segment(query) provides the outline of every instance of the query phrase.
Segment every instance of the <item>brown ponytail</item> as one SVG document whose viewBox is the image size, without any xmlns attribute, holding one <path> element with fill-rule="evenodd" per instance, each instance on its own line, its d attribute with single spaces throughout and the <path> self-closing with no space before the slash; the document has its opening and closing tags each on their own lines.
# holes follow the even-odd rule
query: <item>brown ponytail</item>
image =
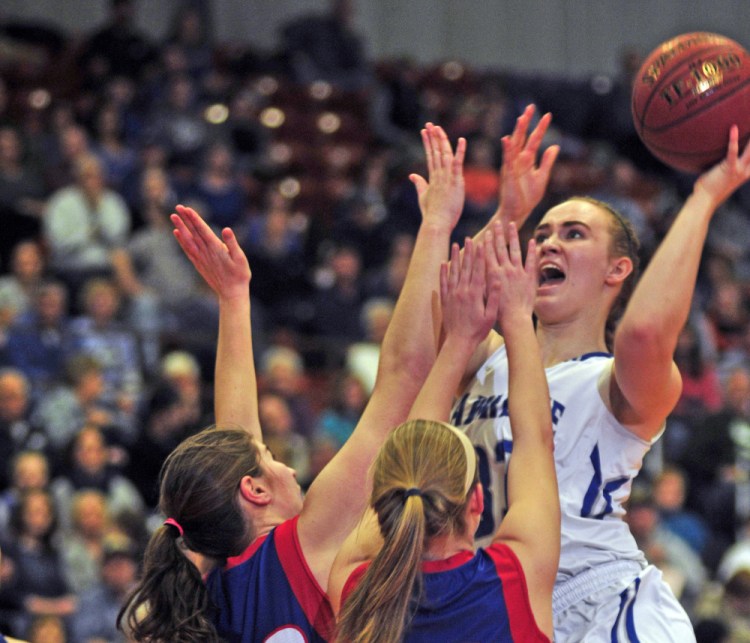
<svg viewBox="0 0 750 643">
<path fill-rule="evenodd" d="M 421 565 L 424 551 L 433 537 L 454 532 L 459 533 L 465 529 L 464 512 L 469 497 L 466 488 L 467 470 L 476 463 L 467 463 L 467 453 L 460 439 L 453 429 L 441 423 L 423 420 L 411 420 L 398 427 L 384 444 L 373 466 L 373 487 L 371 505 L 377 515 L 384 545 L 342 608 L 337 636 L 340 641 L 383 643 L 400 640 L 421 593 Z M 475 486 L 474 474 L 469 491 Z"/>
<path fill-rule="evenodd" d="M 209 597 L 198 569 L 180 550 L 180 538 L 188 549 L 219 560 L 241 553 L 252 540 L 252 528 L 238 505 L 237 492 L 241 479 L 247 475 L 254 476 L 260 474 L 260 455 L 256 444 L 250 434 L 240 429 L 211 427 L 185 440 L 165 460 L 160 477 L 160 511 L 180 524 L 184 531 L 182 538 L 175 526 L 163 525 L 154 532 L 146 549 L 141 579 L 118 615 L 117 626 L 136 641 L 185 643 L 198 641 L 217 642 L 219 638 L 211 621 Z"/>
</svg>

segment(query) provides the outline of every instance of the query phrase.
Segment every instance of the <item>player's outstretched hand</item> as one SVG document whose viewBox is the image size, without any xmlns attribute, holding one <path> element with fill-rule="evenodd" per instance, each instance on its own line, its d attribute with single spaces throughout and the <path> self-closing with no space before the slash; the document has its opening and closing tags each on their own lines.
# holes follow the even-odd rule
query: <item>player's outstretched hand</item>
<svg viewBox="0 0 750 643">
<path fill-rule="evenodd" d="M 237 297 L 247 297 L 251 273 L 247 259 L 230 227 L 222 229 L 220 239 L 197 212 L 189 207 L 178 205 L 170 218 L 174 226 L 174 235 L 183 250 L 205 281 L 220 299 L 231 299 Z"/>
<path fill-rule="evenodd" d="M 538 283 L 536 244 L 533 239 L 529 242 L 526 260 L 524 265 L 516 223 L 508 223 L 507 240 L 504 226 L 499 222 L 494 222 L 492 229 L 492 235 L 485 237 L 489 293 L 498 292 L 498 321 L 503 335 L 520 320 L 526 320 L 532 316 Z"/>
<path fill-rule="evenodd" d="M 544 196 L 552 168 L 559 152 L 559 145 L 551 145 L 543 153 L 540 161 L 537 165 L 537 157 L 541 144 L 551 122 L 552 117 L 550 113 L 544 114 L 530 134 L 527 134 L 535 111 L 535 105 L 528 105 L 518 118 L 513 132 L 501 139 L 503 151 L 503 162 L 500 172 L 499 206 L 494 218 L 506 223 L 514 221 L 519 229 Z"/>
<path fill-rule="evenodd" d="M 464 201 L 464 188 L 463 165 L 465 156 L 466 142 L 464 138 L 459 139 L 454 153 L 447 135 L 441 127 L 428 122 L 421 133 L 428 172 L 428 180 L 417 174 L 412 174 L 408 177 L 415 184 L 423 220 L 449 226 L 451 230 L 455 227 L 463 209 Z"/>
<path fill-rule="evenodd" d="M 726 156 L 721 162 L 714 166 L 698 177 L 695 186 L 695 192 L 704 191 L 712 200 L 715 208 L 725 201 L 733 192 L 750 178 L 750 140 L 746 145 L 741 155 L 739 149 L 739 128 L 735 125 L 730 128 L 729 142 Z"/>
<path fill-rule="evenodd" d="M 493 248 L 466 238 L 463 253 L 459 249 L 458 244 L 452 243 L 450 261 L 441 264 L 440 279 L 441 300 L 443 319 L 443 327 L 446 338 L 451 336 L 462 338 L 474 346 L 484 339 L 494 323 L 497 315 L 498 293 L 493 291 L 486 297 L 487 289 L 485 252 Z"/>
</svg>

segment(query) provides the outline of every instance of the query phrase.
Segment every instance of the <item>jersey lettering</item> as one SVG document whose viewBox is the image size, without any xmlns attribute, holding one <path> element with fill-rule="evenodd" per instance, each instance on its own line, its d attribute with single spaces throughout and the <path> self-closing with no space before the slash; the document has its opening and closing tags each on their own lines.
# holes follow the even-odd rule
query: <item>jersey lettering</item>
<svg viewBox="0 0 750 643">
<path fill-rule="evenodd" d="M 598 444 L 596 444 L 591 452 L 590 457 L 594 472 L 583 502 L 580 515 L 583 517 L 589 517 L 600 520 L 613 511 L 611 494 L 631 479 L 627 476 L 610 480 L 603 484 L 601 464 Z M 600 497 L 600 493 L 604 503 L 604 508 L 598 513 L 594 513 L 595 505 L 599 504 L 601 507 Z"/>
</svg>

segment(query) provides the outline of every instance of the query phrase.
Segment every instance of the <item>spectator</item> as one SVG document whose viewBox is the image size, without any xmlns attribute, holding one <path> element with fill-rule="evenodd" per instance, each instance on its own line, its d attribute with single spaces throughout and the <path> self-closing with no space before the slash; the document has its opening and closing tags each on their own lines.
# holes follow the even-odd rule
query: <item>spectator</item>
<svg viewBox="0 0 750 643">
<path fill-rule="evenodd" d="M 380 347 L 394 310 L 394 302 L 389 299 L 374 298 L 366 301 L 362 310 L 362 324 L 365 329 L 365 337 L 363 341 L 352 343 L 347 350 L 346 365 L 347 369 L 361 381 L 368 395 L 372 393 L 377 373 L 380 354 Z"/>
<path fill-rule="evenodd" d="M 750 517 L 750 484 L 747 479 L 750 468 L 750 371 L 739 366 L 731 372 L 723 384 L 724 407 L 695 426 L 682 463 L 692 484 L 688 505 L 706 517 L 713 532 L 724 539 L 725 546 L 735 541 L 738 527 Z"/>
<path fill-rule="evenodd" d="M 353 91 L 367 89 L 373 82 L 372 70 L 366 56 L 363 39 L 354 32 L 352 25 L 353 5 L 351 0 L 331 0 L 329 9 L 325 14 L 313 15 L 307 14 L 297 17 L 282 27 L 282 49 L 290 67 L 293 78 L 298 82 L 306 84 L 318 80 L 325 80 L 345 90 Z"/>
<path fill-rule="evenodd" d="M 706 551 L 711 544 L 711 535 L 707 525 L 700 515 L 685 508 L 687 481 L 685 474 L 679 468 L 672 466 L 666 466 L 654 482 L 653 489 L 653 496 L 655 505 L 659 513 L 659 519 L 662 526 L 668 531 L 679 537 L 686 543 L 705 561 L 709 561 L 712 570 L 718 561 L 718 557 L 711 556 L 712 552 Z"/>
<path fill-rule="evenodd" d="M 74 497 L 77 492 L 84 489 L 98 490 L 107 498 L 107 502 L 112 518 L 116 519 L 121 512 L 143 513 L 144 503 L 137 489 L 130 480 L 121 474 L 116 467 L 110 464 L 108 446 L 102 433 L 97 427 L 85 426 L 77 433 L 70 446 L 70 456 L 65 473 L 57 476 L 52 482 L 50 486 L 58 507 L 61 527 L 66 530 L 71 529 L 73 516 L 72 511 Z"/>
<path fill-rule="evenodd" d="M 260 371 L 260 389 L 264 392 L 273 394 L 283 398 L 292 416 L 294 429 L 298 433 L 309 439 L 313 434 L 316 418 L 316 414 L 311 406 L 308 394 L 308 382 L 302 357 L 296 349 L 290 347 L 274 345 L 262 353 Z"/>
<path fill-rule="evenodd" d="M 0 277 L 0 299 L 10 303 L 17 315 L 22 315 L 31 309 L 36 290 L 40 287 L 45 273 L 45 258 L 40 244 L 36 240 L 29 239 L 20 241 L 13 247 L 10 266 L 12 273 Z"/>
<path fill-rule="evenodd" d="M 68 292 L 66 286 L 60 281 L 45 280 L 35 292 L 32 304 L 32 310 L 19 318 L 8 334 L 6 349 L 9 363 L 23 372 L 31 383 L 34 399 L 38 400 L 41 395 L 62 379 L 64 374 L 65 348 L 69 333 Z"/>
<path fill-rule="evenodd" d="M 91 643 L 95 641 L 106 641 L 110 643 L 126 643 L 127 637 L 116 628 L 117 616 L 129 591 L 135 584 L 138 568 L 138 557 L 134 546 L 127 537 L 120 534 L 110 534 L 104 538 L 100 579 L 80 595 L 79 606 L 72 620 L 72 628 L 71 643 Z"/>
<path fill-rule="evenodd" d="M 393 238 L 386 263 L 378 269 L 370 271 L 366 277 L 365 292 L 367 298 L 386 298 L 396 300 L 403 284 L 413 250 L 414 242 L 414 236 L 408 233 L 400 233 Z"/>
<path fill-rule="evenodd" d="M 312 321 L 312 332 L 327 339 L 329 357 L 336 366 L 343 362 L 346 347 L 350 342 L 363 339 L 363 331 L 361 324 L 361 308 L 363 301 L 363 293 L 361 269 L 361 258 L 356 249 L 350 246 L 342 245 L 333 250 L 325 268 L 319 274 L 313 299 L 314 315 Z"/>
<path fill-rule="evenodd" d="M 130 232 L 131 220 L 129 211 L 123 199 L 116 193 L 106 187 L 101 162 L 94 155 L 84 155 L 76 163 L 76 182 L 57 191 L 50 197 L 43 221 L 43 234 L 50 251 L 50 267 L 76 292 L 85 279 L 95 275 L 99 276 L 111 274 L 112 268 L 110 256 L 112 250 L 125 244 Z"/>
<path fill-rule="evenodd" d="M 204 157 L 204 166 L 192 191 L 191 198 L 197 200 L 206 211 L 206 218 L 209 223 L 217 228 L 230 227 L 236 230 L 236 234 L 242 234 L 242 227 L 245 223 L 246 211 L 245 195 L 237 175 L 236 160 L 232 148 L 224 143 L 214 143 L 206 151 Z"/>
<path fill-rule="evenodd" d="M 146 66 L 153 61 L 154 55 L 153 47 L 146 37 L 137 31 L 134 24 L 135 0 L 110 0 L 107 21 L 96 31 L 89 36 L 83 46 L 79 61 L 84 74 L 84 87 L 95 88 L 103 85 L 107 78 L 121 75 L 135 79 L 143 77 Z"/>
<path fill-rule="evenodd" d="M 246 235 L 241 240 L 241 245 L 254 269 L 252 291 L 253 302 L 259 302 L 268 316 L 268 326 L 281 325 L 294 328 L 298 325 L 297 314 L 298 300 L 303 297 L 307 289 L 305 247 L 306 235 L 300 224 L 300 218 L 292 211 L 291 202 L 282 195 L 275 186 L 266 191 L 264 211 L 250 220 Z"/>
<path fill-rule="evenodd" d="M 46 457 L 42 452 L 29 450 L 22 451 L 15 456 L 11 464 L 11 484 L 0 492 L 0 541 L 9 539 L 10 519 L 23 494 L 28 491 L 38 489 L 45 490 L 49 483 L 49 465 Z"/>
<path fill-rule="evenodd" d="M 74 494 L 71 507 L 71 530 L 61 534 L 60 543 L 64 573 L 70 586 L 77 595 L 92 586 L 100 580 L 105 538 L 112 530 L 106 498 L 101 491 L 90 489 L 82 489 Z"/>
<path fill-rule="evenodd" d="M 213 393 L 211 387 L 207 386 L 202 376 L 200 364 L 194 355 L 187 351 L 181 350 L 173 350 L 162 357 L 160 364 L 160 372 L 162 380 L 172 386 L 177 393 L 180 400 L 181 413 L 187 426 L 193 426 L 187 432 L 192 432 L 209 425 L 213 422 Z"/>
<path fill-rule="evenodd" d="M 45 614 L 43 615 L 34 617 L 31 621 L 26 634 L 27 643 L 68 643 L 66 622 L 60 616 Z"/>
<path fill-rule="evenodd" d="M 185 407 L 177 389 L 170 383 L 160 382 L 149 394 L 140 415 L 140 431 L 134 443 L 129 449 L 130 459 L 126 472 L 129 480 L 133 482 L 149 509 L 156 509 L 159 493 L 158 485 L 159 473 L 164 460 L 179 443 L 196 429 L 190 409 Z"/>
<path fill-rule="evenodd" d="M 105 386 L 102 367 L 96 358 L 80 353 L 69 358 L 66 363 L 66 381 L 48 392 L 41 398 L 32 415 L 33 421 L 45 430 L 58 470 L 66 449 L 79 430 L 86 425 L 95 426 L 107 434 L 117 443 L 128 443 L 129 436 L 123 427 L 129 418 L 123 418 L 115 406 L 106 402 L 104 398 Z"/>
<path fill-rule="evenodd" d="M 723 404 L 721 385 L 715 362 L 706 355 L 697 328 L 697 322 L 689 321 L 680 332 L 673 358 L 682 378 L 682 391 L 674 410 L 667 419 L 668 430 L 664 436 L 661 447 L 665 461 L 680 463 L 688 456 L 687 451 L 693 431 L 709 415 L 719 411 Z"/>
<path fill-rule="evenodd" d="M 696 634 L 711 627 L 714 633 L 724 631 L 725 639 L 716 638 L 704 639 L 708 642 L 713 643 L 725 640 L 730 643 L 750 641 L 750 567 L 746 558 L 735 558 L 730 556 L 720 565 L 718 578 L 707 586 L 695 608 Z"/>
<path fill-rule="evenodd" d="M 702 418 L 708 414 L 718 412 L 722 405 L 722 398 L 721 387 L 715 365 L 703 355 L 702 347 L 697 331 L 690 322 L 683 329 L 680 334 L 674 356 L 675 361 L 682 377 L 683 386 L 682 393 L 673 414 L 682 417 Z"/>
<path fill-rule="evenodd" d="M 134 147 L 126 141 L 124 118 L 115 102 L 106 102 L 96 111 L 95 130 L 95 139 L 93 143 L 93 150 L 102 162 L 107 185 L 114 190 L 121 194 L 125 179 L 136 170 L 137 155 Z"/>
<path fill-rule="evenodd" d="M 331 441 L 337 449 L 341 447 L 351 434 L 369 398 L 365 387 L 357 377 L 346 371 L 341 371 L 333 381 L 333 390 L 330 403 L 321 412 L 318 423 L 317 434 Z"/>
<path fill-rule="evenodd" d="M 30 385 L 28 380 L 20 370 L 13 368 L 0 369 L 0 488 L 6 488 L 8 484 L 7 474 L 10 462 L 17 453 L 25 450 L 46 451 L 48 445 L 45 433 L 31 422 L 31 406 Z"/>
<path fill-rule="evenodd" d="M 121 293 L 113 280 L 102 278 L 93 278 L 86 282 L 81 294 L 83 314 L 72 320 L 70 326 L 70 336 L 66 351 L 68 355 L 84 354 L 96 358 L 103 370 L 104 384 L 103 401 L 117 408 L 123 418 L 128 418 L 121 428 L 125 431 L 131 431 L 143 387 L 143 375 L 141 369 L 141 353 L 136 335 L 118 319 L 121 306 Z"/>
<path fill-rule="evenodd" d="M 197 81 L 201 80 L 211 69 L 213 61 L 213 49 L 209 29 L 210 12 L 204 9 L 202 3 L 189 2 L 182 2 L 173 15 L 170 28 L 164 46 L 176 48 L 185 60 L 186 71 Z"/>
<path fill-rule="evenodd" d="M 750 316 L 747 303 L 742 284 L 737 278 L 717 284 L 707 304 L 707 316 L 720 355 L 735 348 L 741 344 L 744 331 L 750 323 Z"/>
<path fill-rule="evenodd" d="M 659 566 L 667 583 L 688 612 L 704 588 L 707 577 L 706 570 L 697 554 L 692 551 L 689 545 L 678 536 L 667 530 L 660 521 L 659 513 L 649 492 L 645 490 L 634 490 L 629 501 L 626 518 L 639 549 L 644 553 L 648 562 Z"/>
<path fill-rule="evenodd" d="M 67 105 L 56 105 L 52 123 L 53 128 L 47 141 L 44 152 L 48 157 L 44 164 L 46 189 L 53 192 L 69 186 L 76 181 L 76 166 L 81 159 L 93 152 L 88 132 L 74 120 L 72 109 Z"/>
<path fill-rule="evenodd" d="M 43 178 L 31 162 L 18 129 L 10 125 L 0 126 L 0 209 L 6 221 L 12 221 L 17 225 L 23 227 L 28 236 L 33 236 L 39 230 L 37 219 L 41 216 L 46 195 L 46 187 Z"/>
<path fill-rule="evenodd" d="M 186 73 L 175 73 L 159 81 L 164 94 L 163 100 L 155 101 L 144 125 L 144 132 L 147 137 L 154 138 L 164 145 L 172 162 L 182 164 L 188 176 L 181 182 L 185 184 L 192 183 L 195 171 L 208 140 L 208 126 L 199 111 L 199 98 L 195 82 Z"/>
<path fill-rule="evenodd" d="M 130 325 L 139 335 L 143 349 L 144 366 L 149 374 L 157 372 L 163 339 L 177 336 L 182 342 L 195 344 L 199 347 L 213 346 L 218 319 L 218 309 L 215 300 L 204 287 L 199 276 L 186 259 L 173 238 L 169 215 L 175 197 L 166 173 L 161 167 L 150 167 L 143 172 L 140 209 L 146 225 L 135 231 L 126 246 L 115 251 L 112 256 L 117 282 L 129 301 L 128 314 Z"/>
<path fill-rule="evenodd" d="M 59 554 L 52 541 L 57 527 L 53 498 L 46 490 L 28 490 L 22 497 L 11 519 L 12 538 L 2 545 L 3 556 L 12 567 L 12 573 L 0 590 L 0 604 L 7 612 L 13 625 L 13 634 L 19 636 L 25 633 L 34 617 L 44 615 L 68 617 L 76 610 L 76 599 L 65 581 Z"/>
</svg>

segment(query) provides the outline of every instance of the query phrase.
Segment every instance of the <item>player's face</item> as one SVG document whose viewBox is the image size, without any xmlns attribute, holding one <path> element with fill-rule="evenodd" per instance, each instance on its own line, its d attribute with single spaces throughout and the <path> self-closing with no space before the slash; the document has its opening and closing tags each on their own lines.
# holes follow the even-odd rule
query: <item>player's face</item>
<svg viewBox="0 0 750 643">
<path fill-rule="evenodd" d="M 276 460 L 269 448 L 263 444 L 262 464 L 263 476 L 268 482 L 273 495 L 274 503 L 281 512 L 289 518 L 296 516 L 301 511 L 303 499 L 301 488 L 296 479 L 296 471 L 285 464 Z"/>
<path fill-rule="evenodd" d="M 612 244 L 610 214 L 596 205 L 585 201 L 571 200 L 558 205 L 547 212 L 535 231 L 535 238 L 537 243 L 539 278 L 535 311 L 540 320 L 551 323 L 563 320 L 585 312 L 592 303 L 597 304 L 605 291 L 605 279 L 611 263 L 610 249 Z"/>
</svg>

